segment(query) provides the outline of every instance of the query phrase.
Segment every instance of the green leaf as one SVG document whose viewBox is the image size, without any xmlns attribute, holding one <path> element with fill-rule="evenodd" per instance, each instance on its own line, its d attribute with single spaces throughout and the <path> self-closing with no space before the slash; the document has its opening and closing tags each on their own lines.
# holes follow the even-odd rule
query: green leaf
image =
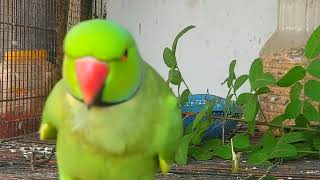
<svg viewBox="0 0 320 180">
<path fill-rule="evenodd" d="M 257 58 L 259 59 L 254 60 L 254 61 L 251 66 L 249 72 L 249 79 L 251 86 L 252 90 L 254 90 L 258 88 L 263 87 L 270 84 L 274 84 L 276 81 L 275 79 L 271 73 L 264 73 L 263 70 L 263 65 L 261 59 Z"/>
<path fill-rule="evenodd" d="M 249 76 L 247 75 L 241 75 L 241 76 L 237 78 L 234 84 L 234 91 L 237 91 L 247 80 Z"/>
<path fill-rule="evenodd" d="M 271 92 L 270 88 L 266 87 L 262 87 L 258 89 L 257 90 L 255 94 L 258 95 L 265 94 Z"/>
<path fill-rule="evenodd" d="M 320 60 L 318 59 L 311 61 L 311 63 L 309 65 L 307 69 L 308 73 L 309 73 L 313 76 L 317 78 L 320 78 Z"/>
<path fill-rule="evenodd" d="M 261 152 L 257 151 L 259 152 L 254 153 L 248 157 L 248 163 L 254 165 L 260 165 L 265 164 L 268 160 L 269 157 L 267 153 Z"/>
<path fill-rule="evenodd" d="M 194 124 L 190 123 L 185 130 L 184 134 L 187 135 L 187 134 L 191 134 L 193 132 L 192 129 L 192 125 Z"/>
<path fill-rule="evenodd" d="M 263 67 L 262 60 L 259 58 L 258 58 L 254 60 L 251 65 L 249 72 L 249 80 L 251 81 L 256 79 L 256 77 L 259 77 L 262 73 L 263 75 Z"/>
<path fill-rule="evenodd" d="M 285 112 L 286 118 L 291 119 L 295 118 L 296 117 L 300 114 L 302 107 L 303 104 L 302 103 L 299 99 L 297 99 L 289 103 L 287 107 L 286 108 Z"/>
<path fill-rule="evenodd" d="M 258 99 L 256 95 L 252 95 L 254 96 L 249 97 L 248 101 L 245 106 L 244 114 L 243 115 L 245 120 L 248 122 L 250 134 L 251 132 L 252 134 L 255 128 L 255 122 L 256 116 L 258 112 Z"/>
<path fill-rule="evenodd" d="M 307 43 L 305 47 L 305 56 L 310 59 L 314 59 L 315 58 L 319 55 L 320 51 L 320 25 L 312 34 L 307 42 Z"/>
<path fill-rule="evenodd" d="M 221 139 L 211 139 L 207 141 L 203 144 L 202 149 L 207 150 L 205 151 L 210 151 L 214 150 L 215 147 L 221 145 L 222 143 L 221 144 Z"/>
<path fill-rule="evenodd" d="M 304 101 L 303 110 L 303 115 L 307 120 L 312 121 L 318 121 L 320 120 L 319 118 L 319 114 L 315 107 L 310 103 L 308 101 Z"/>
<path fill-rule="evenodd" d="M 284 120 L 285 122 L 286 118 L 285 113 L 284 115 L 280 115 L 275 118 L 271 121 L 271 124 L 281 126 Z M 277 127 L 271 126 L 269 128 L 270 131 L 275 131 L 273 130 L 277 129 Z"/>
<path fill-rule="evenodd" d="M 201 142 L 206 131 L 212 123 L 212 111 L 216 101 L 215 99 L 208 101 L 205 105 L 201 110 L 201 111 L 198 115 L 193 123 L 193 131 L 195 131 L 194 135 L 192 139 L 192 143 L 195 145 L 199 145 Z"/>
<path fill-rule="evenodd" d="M 185 33 L 194 28 L 196 27 L 192 25 L 191 25 L 189 26 L 188 26 L 185 28 L 180 32 L 178 34 L 175 38 L 172 46 L 172 50 L 174 54 L 175 54 L 177 46 L 177 44 L 179 40 Z"/>
<path fill-rule="evenodd" d="M 281 158 L 297 156 L 297 151 L 295 147 L 296 146 L 294 146 L 290 144 L 278 144 L 274 149 L 272 153 L 270 154 L 270 158 Z"/>
<path fill-rule="evenodd" d="M 230 109 L 231 115 L 231 116 L 236 117 L 234 116 L 238 116 L 237 111 L 238 110 L 237 103 L 234 101 L 232 101 L 230 107 L 231 105 L 231 111 Z"/>
<path fill-rule="evenodd" d="M 287 144 L 294 143 L 306 140 L 306 137 L 303 132 L 290 132 L 288 133 L 283 135 L 279 138 L 278 143 L 279 144 Z"/>
<path fill-rule="evenodd" d="M 177 65 L 175 64 L 177 64 L 175 55 L 172 51 L 172 50 L 167 47 L 164 50 L 163 55 L 163 59 L 165 63 L 168 66 L 166 67 L 173 68 Z"/>
<path fill-rule="evenodd" d="M 229 76 L 227 82 L 228 87 L 230 88 L 232 86 L 233 82 L 236 77 L 234 71 L 236 63 L 236 60 L 234 60 L 230 63 L 229 68 Z"/>
<path fill-rule="evenodd" d="M 296 144 L 292 144 L 296 147 L 298 153 L 297 157 L 293 157 L 296 159 L 297 159 L 301 158 L 310 154 L 309 152 L 313 151 L 312 150 L 311 145 L 308 143 L 294 143 Z"/>
<path fill-rule="evenodd" d="M 219 145 L 221 146 L 216 146 L 214 149 L 214 155 L 216 155 L 224 159 L 229 159 L 229 161 L 232 157 L 231 146 L 229 145 Z"/>
<path fill-rule="evenodd" d="M 181 83 L 182 79 L 180 72 L 176 70 L 172 69 L 169 71 L 169 79 L 171 83 L 175 85 L 179 85 Z"/>
<path fill-rule="evenodd" d="M 255 89 L 269 85 L 277 83 L 276 82 L 276 81 L 274 77 L 271 73 L 266 73 L 262 75 L 256 79 L 255 79 L 254 83 L 252 87 Z"/>
<path fill-rule="evenodd" d="M 230 107 L 230 106 L 232 102 L 231 100 L 234 95 L 235 94 L 230 94 L 232 95 L 229 95 L 226 99 L 224 107 L 224 111 L 226 115 L 229 111 Z"/>
<path fill-rule="evenodd" d="M 281 87 L 288 87 L 300 80 L 304 78 L 306 73 L 306 71 L 303 67 L 299 66 L 295 66 L 286 73 L 276 84 L 277 85 Z"/>
<path fill-rule="evenodd" d="M 277 180 L 277 178 L 273 176 L 267 176 L 262 179 L 264 180 Z"/>
<path fill-rule="evenodd" d="M 220 84 L 223 85 L 227 82 L 229 78 L 227 78 Z"/>
<path fill-rule="evenodd" d="M 302 115 L 300 115 L 295 118 L 295 123 L 297 127 L 308 127 L 309 123 L 309 121 Z"/>
<path fill-rule="evenodd" d="M 216 100 L 214 99 L 211 100 L 206 103 L 208 103 L 207 114 L 209 122 L 211 122 L 212 118 L 213 109 L 215 104 L 216 104 Z"/>
<path fill-rule="evenodd" d="M 271 121 L 271 124 L 276 125 L 282 125 L 283 121 L 286 120 L 286 116 L 284 115 L 280 115 L 276 117 Z"/>
<path fill-rule="evenodd" d="M 185 89 L 182 93 L 180 99 L 180 104 L 181 106 L 185 105 L 188 101 L 188 98 L 191 94 L 189 89 Z"/>
<path fill-rule="evenodd" d="M 317 138 L 313 139 L 313 146 L 315 149 L 320 151 L 320 138 Z"/>
<path fill-rule="evenodd" d="M 189 135 L 185 135 L 181 140 L 179 144 L 179 145 L 175 158 L 176 162 L 180 165 L 185 165 L 187 162 L 188 147 L 191 140 L 192 136 L 190 133 Z"/>
<path fill-rule="evenodd" d="M 318 102 L 320 102 L 320 82 L 315 80 L 308 80 L 308 81 L 305 85 L 304 89 L 305 95 Z"/>
<path fill-rule="evenodd" d="M 238 105 L 240 106 L 245 105 L 248 101 L 249 98 L 252 98 L 250 97 L 254 95 L 251 93 L 243 93 L 239 95 L 237 101 Z"/>
<path fill-rule="evenodd" d="M 199 113 L 197 115 L 194 121 L 193 122 L 193 128 L 191 129 L 195 130 L 200 123 L 202 119 L 206 116 L 207 116 L 207 115 L 209 111 L 212 111 L 213 106 L 215 103 L 215 102 L 213 99 L 212 101 L 208 101 L 203 107 Z"/>
<path fill-rule="evenodd" d="M 213 154 L 214 153 L 206 151 L 203 149 L 198 147 L 192 146 L 193 147 L 189 147 L 189 154 L 195 158 L 195 159 L 204 161 L 208 160 L 212 158 Z"/>
<path fill-rule="evenodd" d="M 303 88 L 301 83 L 297 82 L 296 82 L 291 89 L 290 94 L 290 100 L 293 101 L 297 99 L 299 99 L 302 89 Z"/>
<path fill-rule="evenodd" d="M 251 153 L 256 152 L 261 149 L 262 146 L 258 143 L 254 144 L 251 144 L 248 148 L 241 150 L 242 152 Z"/>
<path fill-rule="evenodd" d="M 277 141 L 273 134 L 274 133 L 268 132 L 265 134 L 264 135 L 261 140 L 262 145 L 265 147 L 270 147 L 272 148 L 276 145 Z"/>
<path fill-rule="evenodd" d="M 206 131 L 209 127 L 211 125 L 211 121 L 210 121 L 208 119 L 204 120 L 200 121 L 200 122 L 195 133 L 193 134 L 192 143 L 195 145 L 199 145 L 201 142 Z"/>
<path fill-rule="evenodd" d="M 197 131 L 193 133 L 193 138 L 192 136 L 191 144 L 195 145 L 199 145 L 201 143 L 204 133 L 204 132 Z"/>
<path fill-rule="evenodd" d="M 206 115 L 206 111 L 204 109 L 200 109 L 202 110 L 196 115 L 195 121 L 194 119 L 192 127 L 193 131 L 196 129 L 200 122 L 205 116 Z"/>
<path fill-rule="evenodd" d="M 249 147 L 250 145 L 250 140 L 248 135 L 240 134 L 237 135 L 232 138 L 233 142 L 233 144 L 234 148 L 239 149 L 244 149 Z"/>
</svg>

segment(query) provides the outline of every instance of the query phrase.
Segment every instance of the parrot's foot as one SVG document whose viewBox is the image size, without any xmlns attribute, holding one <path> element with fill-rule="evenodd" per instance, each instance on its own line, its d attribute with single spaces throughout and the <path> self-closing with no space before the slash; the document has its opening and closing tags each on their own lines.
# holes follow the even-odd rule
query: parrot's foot
<svg viewBox="0 0 320 180">
<path fill-rule="evenodd" d="M 161 170 L 164 175 L 167 175 L 168 171 L 169 173 L 170 167 L 164 159 L 162 159 L 159 155 L 159 165 Z"/>
<path fill-rule="evenodd" d="M 61 173 L 59 173 L 59 180 L 77 180 L 77 178 L 70 177 L 69 175 Z"/>
<path fill-rule="evenodd" d="M 45 132 L 48 132 L 49 125 L 45 123 L 46 124 L 42 124 L 40 128 L 40 140 L 45 140 L 46 139 L 47 133 Z"/>
<path fill-rule="evenodd" d="M 41 124 L 39 134 L 40 132 L 40 140 L 53 139 L 57 136 L 56 135 L 57 132 L 55 128 L 46 123 L 42 123 L 44 124 Z"/>
</svg>

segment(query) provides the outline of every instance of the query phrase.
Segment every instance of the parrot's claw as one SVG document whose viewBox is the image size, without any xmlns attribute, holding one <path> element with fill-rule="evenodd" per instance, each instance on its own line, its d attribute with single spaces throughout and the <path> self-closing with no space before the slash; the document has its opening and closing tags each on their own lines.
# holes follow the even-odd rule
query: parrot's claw
<svg viewBox="0 0 320 180">
<path fill-rule="evenodd" d="M 46 138 L 45 139 L 46 135 L 46 132 L 48 132 L 49 126 L 47 123 L 45 123 L 41 125 L 40 130 L 40 140 L 45 140 Z"/>
<path fill-rule="evenodd" d="M 170 169 L 170 168 L 166 161 L 159 156 L 159 162 L 160 168 L 161 170 L 164 175 L 167 175 Z"/>
<path fill-rule="evenodd" d="M 50 139 L 51 138 L 55 138 L 56 134 L 56 132 L 54 128 L 47 123 L 43 123 L 40 128 L 40 140 Z"/>
</svg>

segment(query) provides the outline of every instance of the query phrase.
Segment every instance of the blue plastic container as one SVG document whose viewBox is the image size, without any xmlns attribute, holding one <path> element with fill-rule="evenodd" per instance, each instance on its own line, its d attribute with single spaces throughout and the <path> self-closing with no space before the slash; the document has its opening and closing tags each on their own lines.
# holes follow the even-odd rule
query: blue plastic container
<svg viewBox="0 0 320 180">
<path fill-rule="evenodd" d="M 225 98 L 219 97 L 214 95 L 206 94 L 197 94 L 195 95 L 189 96 L 188 101 L 182 108 L 182 113 L 189 113 L 187 112 L 195 113 L 199 113 L 208 100 L 216 99 L 216 103 L 213 108 L 213 116 L 220 116 L 220 117 L 224 116 L 224 112 Z M 205 134 L 203 139 L 206 140 L 213 138 L 221 137 L 222 135 L 222 125 L 223 121 L 222 121 L 218 119 L 213 119 L 213 124 L 210 126 Z M 236 127 L 236 126 L 238 122 L 233 120 L 225 120 L 224 125 L 225 134 L 229 132 Z M 187 128 L 194 120 L 196 116 L 197 115 L 191 115 L 184 119 L 184 128 Z M 237 106 L 235 114 L 233 113 L 235 117 L 238 117 L 242 115 L 242 111 Z"/>
</svg>

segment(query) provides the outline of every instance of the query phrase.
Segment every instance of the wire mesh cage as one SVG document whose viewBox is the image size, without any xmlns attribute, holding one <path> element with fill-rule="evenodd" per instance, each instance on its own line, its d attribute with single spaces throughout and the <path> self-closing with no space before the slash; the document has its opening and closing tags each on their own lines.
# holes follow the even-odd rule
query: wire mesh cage
<svg viewBox="0 0 320 180">
<path fill-rule="evenodd" d="M 1 130 L 0 137 L 18 135 L 21 133 L 28 133 L 35 130 L 40 117 L 43 104 L 45 99 L 53 85 L 54 81 L 55 47 L 56 34 L 55 27 L 55 7 L 55 0 L 42 1 L 34 0 L 1 0 L 0 3 L 0 86 L 0 102 Z"/>
<path fill-rule="evenodd" d="M 83 20 L 94 18 L 106 18 L 106 0 L 92 0 L 94 1 L 86 0 L 70 0 L 69 4 L 68 19 L 68 30 L 74 25 Z"/>
<path fill-rule="evenodd" d="M 105 0 L 48 0 L 44 1 L 34 0 L 0 0 L 0 139 L 3 138 L 17 136 L 35 132 L 38 128 L 43 106 L 46 98 L 54 85 L 61 76 L 61 62 L 57 61 L 61 58 L 58 51 L 62 49 L 59 37 L 63 37 L 62 31 L 58 30 L 61 25 L 59 21 L 59 16 L 67 16 L 66 30 L 82 20 L 94 17 L 98 17 L 102 18 L 105 13 Z M 59 11 L 59 2 L 63 2 L 67 5 L 66 12 Z"/>
</svg>

